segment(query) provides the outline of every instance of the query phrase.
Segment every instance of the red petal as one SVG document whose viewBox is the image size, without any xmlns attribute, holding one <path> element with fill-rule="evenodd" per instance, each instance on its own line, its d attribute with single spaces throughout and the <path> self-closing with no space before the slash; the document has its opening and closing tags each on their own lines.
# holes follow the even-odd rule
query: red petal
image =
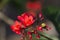
<svg viewBox="0 0 60 40">
<path fill-rule="evenodd" d="M 29 20 L 32 21 L 33 21 L 33 17 L 31 16 L 29 16 Z"/>
<path fill-rule="evenodd" d="M 26 24 L 29 20 L 29 17 L 27 16 L 24 17 L 24 21 Z"/>
<path fill-rule="evenodd" d="M 18 17 L 17 16 L 18 20 L 22 21 L 23 23 L 24 21 L 23 17 L 19 16 Z"/>
<path fill-rule="evenodd" d="M 40 13 L 39 15 L 40 19 L 42 17 L 42 13 Z"/>
</svg>

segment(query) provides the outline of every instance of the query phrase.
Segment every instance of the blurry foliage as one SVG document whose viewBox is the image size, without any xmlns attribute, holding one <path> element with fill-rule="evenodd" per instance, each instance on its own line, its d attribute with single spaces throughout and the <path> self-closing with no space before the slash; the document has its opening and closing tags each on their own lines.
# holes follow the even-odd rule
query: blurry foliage
<svg viewBox="0 0 60 40">
<path fill-rule="evenodd" d="M 60 25 L 59 27 L 60 23 L 60 8 L 59 7 L 51 6 L 47 6 L 47 7 L 43 9 L 43 13 L 47 18 L 53 22 L 58 32 L 60 33 Z"/>
<path fill-rule="evenodd" d="M 8 2 L 9 1 L 11 0 L 0 0 L 0 9 L 2 9 Z"/>
</svg>

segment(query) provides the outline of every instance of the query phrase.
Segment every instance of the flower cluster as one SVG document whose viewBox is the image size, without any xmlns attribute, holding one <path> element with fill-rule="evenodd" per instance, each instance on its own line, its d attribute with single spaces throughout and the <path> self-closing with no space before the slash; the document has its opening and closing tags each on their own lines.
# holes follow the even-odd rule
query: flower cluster
<svg viewBox="0 0 60 40">
<path fill-rule="evenodd" d="M 11 25 L 12 32 L 13 31 L 18 34 L 21 35 L 20 40 L 24 40 L 25 36 L 27 36 L 28 34 L 29 40 L 32 40 L 32 34 L 35 34 L 37 39 L 39 39 L 40 38 L 40 35 L 39 34 L 38 31 L 43 31 L 43 29 L 46 29 L 49 30 L 50 28 L 47 26 L 47 24 L 43 22 L 41 23 L 39 25 L 35 24 L 36 25 L 36 27 L 34 27 L 32 26 L 34 23 L 37 22 L 38 19 L 36 17 L 34 17 L 34 15 L 31 14 L 31 12 L 30 13 L 25 12 L 22 15 L 17 16 L 17 18 L 18 20 L 15 21 L 15 23 L 13 25 Z M 29 2 L 26 4 L 27 9 L 33 10 L 34 11 L 34 10 L 38 10 L 41 9 L 41 7 L 42 5 L 39 3 L 39 1 L 36 2 L 36 1 L 35 2 Z M 39 16 L 40 21 L 44 20 L 44 16 L 43 16 L 42 12 L 39 13 L 39 15 L 36 16 Z M 35 12 L 33 13 L 34 14 Z M 32 26 L 32 27 L 31 26 Z"/>
<path fill-rule="evenodd" d="M 19 21 L 16 20 L 15 22 L 11 27 L 12 30 L 17 33 L 20 34 L 20 30 L 25 29 L 23 28 L 27 28 L 35 22 L 35 21 L 32 15 L 30 15 L 26 13 L 22 14 L 21 16 L 17 16 L 17 18 Z"/>
<path fill-rule="evenodd" d="M 39 25 L 36 27 L 34 28 L 36 29 L 32 28 L 33 30 L 32 31 L 28 31 L 29 29 L 27 28 L 30 28 L 30 25 L 34 24 L 36 20 L 33 18 L 35 17 L 30 14 L 24 13 L 21 15 L 17 16 L 17 17 L 19 21 L 16 20 L 15 22 L 11 27 L 12 31 L 13 31 L 18 34 L 23 35 L 22 38 L 22 40 L 25 34 L 26 34 L 30 37 L 28 38 L 32 40 L 32 34 L 35 34 L 37 39 L 41 38 L 40 37 L 40 36 L 37 31 L 43 31 L 44 28 L 48 30 L 50 28 L 44 23 L 43 23 Z M 42 16 L 42 14 L 40 14 L 40 19 Z M 25 33 L 26 29 L 28 29 L 27 32 L 26 31 Z"/>
</svg>

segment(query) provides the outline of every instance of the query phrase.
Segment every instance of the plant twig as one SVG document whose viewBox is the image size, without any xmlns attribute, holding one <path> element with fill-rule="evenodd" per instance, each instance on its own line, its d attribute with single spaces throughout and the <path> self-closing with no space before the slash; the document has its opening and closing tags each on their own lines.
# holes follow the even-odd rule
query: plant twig
<svg viewBox="0 0 60 40">
<path fill-rule="evenodd" d="M 54 40 L 42 34 L 38 34 L 48 39 L 49 40 Z"/>
</svg>

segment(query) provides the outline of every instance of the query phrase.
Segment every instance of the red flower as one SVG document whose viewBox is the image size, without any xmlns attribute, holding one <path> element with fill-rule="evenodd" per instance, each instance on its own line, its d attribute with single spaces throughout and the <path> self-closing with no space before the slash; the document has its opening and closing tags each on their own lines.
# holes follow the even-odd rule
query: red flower
<svg viewBox="0 0 60 40">
<path fill-rule="evenodd" d="M 13 31 L 18 34 L 21 34 L 21 31 L 20 33 L 22 24 L 20 22 L 16 21 L 15 22 L 11 27 L 12 31 Z"/>
<path fill-rule="evenodd" d="M 36 10 L 41 9 L 41 5 L 42 6 L 40 2 L 28 2 L 26 5 L 27 9 L 31 9 Z"/>
<path fill-rule="evenodd" d="M 34 23 L 35 20 L 34 19 L 32 15 L 29 15 L 25 13 L 20 16 L 18 16 L 18 20 L 19 20 L 26 26 L 28 26 Z"/>
</svg>

